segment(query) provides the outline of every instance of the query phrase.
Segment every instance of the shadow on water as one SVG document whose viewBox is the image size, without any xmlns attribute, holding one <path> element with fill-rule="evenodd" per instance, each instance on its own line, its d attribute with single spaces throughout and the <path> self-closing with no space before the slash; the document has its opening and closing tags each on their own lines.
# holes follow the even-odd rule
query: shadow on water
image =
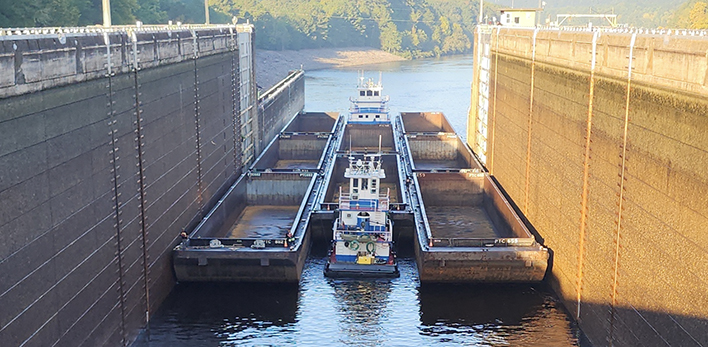
<svg viewBox="0 0 708 347">
<path fill-rule="evenodd" d="M 275 333 L 279 334 L 295 323 L 298 306 L 299 287 L 295 284 L 291 285 L 252 283 L 227 284 L 221 283 L 182 283 L 175 287 L 151 321 L 149 331 L 143 332 L 133 346 L 137 347 L 160 346 L 195 346 L 200 345 L 215 346 L 231 340 L 248 340 L 256 336 L 262 338 L 264 334 Z"/>
<path fill-rule="evenodd" d="M 510 285 L 466 285 L 426 284 L 419 287 L 421 334 L 433 337 L 439 337 L 441 342 L 473 342 L 477 346 L 514 345 L 535 346 L 589 346 L 578 340 L 580 332 L 567 315 L 548 287 L 544 284 L 530 285 L 526 284 Z"/>
</svg>

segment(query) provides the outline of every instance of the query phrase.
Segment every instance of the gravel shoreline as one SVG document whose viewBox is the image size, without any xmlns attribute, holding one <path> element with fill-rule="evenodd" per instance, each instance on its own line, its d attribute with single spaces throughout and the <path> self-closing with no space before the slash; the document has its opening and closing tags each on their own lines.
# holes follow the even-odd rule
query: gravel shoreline
<svg viewBox="0 0 708 347">
<path fill-rule="evenodd" d="M 294 51 L 278 51 L 256 50 L 256 79 L 260 90 L 265 91 L 287 76 L 288 72 L 301 67 L 305 70 L 314 70 L 328 68 L 348 67 L 362 65 L 406 60 L 404 58 L 380 50 L 368 48 L 325 48 L 321 49 L 309 49 Z"/>
</svg>

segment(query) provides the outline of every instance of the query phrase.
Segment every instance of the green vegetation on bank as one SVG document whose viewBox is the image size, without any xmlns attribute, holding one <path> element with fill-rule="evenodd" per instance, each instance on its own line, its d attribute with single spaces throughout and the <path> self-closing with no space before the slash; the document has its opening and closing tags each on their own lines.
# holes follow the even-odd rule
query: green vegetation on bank
<svg viewBox="0 0 708 347">
<path fill-rule="evenodd" d="M 550 20 L 555 20 L 555 15 L 561 13 L 587 13 L 618 14 L 618 23 L 627 24 L 633 27 L 654 28 L 677 28 L 708 29 L 708 0 L 593 0 L 590 7 L 586 4 L 581 4 L 576 0 L 547 0 L 549 4 L 545 13 L 550 16 Z M 598 25 L 603 25 L 598 18 L 592 21 Z"/>
<path fill-rule="evenodd" d="M 257 48 L 274 50 L 356 46 L 377 48 L 411 58 L 437 56 L 471 51 L 474 27 L 477 21 L 479 1 L 475 0 L 209 0 L 211 23 L 231 23 L 233 18 L 250 20 L 257 27 L 256 44 Z M 618 13 L 620 23 L 638 27 L 659 27 L 708 29 L 708 0 L 595 0 L 592 8 L 577 5 L 575 0 L 550 0 L 542 15 L 553 21 L 556 13 Z M 0 27 L 82 26 L 101 24 L 101 0 L 0 0 Z M 147 24 L 174 22 L 204 23 L 204 0 L 111 0 L 113 24 L 132 24 L 139 20 Z M 498 13 L 499 4 L 486 3 L 484 13 L 491 17 Z"/>
<path fill-rule="evenodd" d="M 477 15 L 478 1 L 463 0 L 225 0 L 209 0 L 211 23 L 230 23 L 233 17 L 250 20 L 257 27 L 256 44 L 258 48 L 279 50 L 292 49 L 363 46 L 376 48 L 410 57 L 424 57 L 467 52 L 471 50 L 474 27 Z M 0 0 L 0 27 L 75 26 L 101 24 L 101 0 L 28 0 L 18 1 Z M 113 24 L 132 24 L 139 20 L 146 24 L 165 23 L 169 20 L 187 23 L 204 23 L 204 5 L 202 0 L 111 0 Z"/>
<path fill-rule="evenodd" d="M 476 23 L 478 1 L 464 0 L 304 0 L 213 0 L 214 7 L 223 12 L 233 14 L 240 18 L 249 18 L 257 27 L 257 43 L 261 48 L 274 50 L 330 47 L 365 46 L 377 48 L 409 57 L 424 57 L 467 52 L 471 49 L 474 27 Z"/>
</svg>

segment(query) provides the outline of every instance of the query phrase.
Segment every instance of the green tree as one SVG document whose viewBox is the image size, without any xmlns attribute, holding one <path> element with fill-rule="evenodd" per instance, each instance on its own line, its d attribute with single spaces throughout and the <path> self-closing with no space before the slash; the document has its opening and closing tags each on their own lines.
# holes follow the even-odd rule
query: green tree
<svg viewBox="0 0 708 347">
<path fill-rule="evenodd" d="M 160 0 L 140 0 L 138 4 L 138 8 L 135 10 L 134 15 L 137 19 L 147 24 L 167 23 L 167 12 L 161 9 Z"/>
<path fill-rule="evenodd" d="M 471 42 L 469 38 L 464 34 L 462 27 L 458 24 L 454 22 L 451 35 L 445 38 L 443 43 L 442 48 L 443 53 L 447 53 L 451 54 L 462 53 L 466 51 L 471 48 Z"/>
<path fill-rule="evenodd" d="M 388 22 L 380 27 L 380 35 L 381 49 L 390 52 L 397 52 L 401 50 L 401 45 L 402 39 L 401 35 L 398 31 L 396 25 L 392 22 Z"/>
<path fill-rule="evenodd" d="M 708 4 L 704 2 L 700 1 L 694 4 L 689 13 L 689 19 L 690 21 L 689 28 L 696 29 L 708 29 Z"/>
</svg>

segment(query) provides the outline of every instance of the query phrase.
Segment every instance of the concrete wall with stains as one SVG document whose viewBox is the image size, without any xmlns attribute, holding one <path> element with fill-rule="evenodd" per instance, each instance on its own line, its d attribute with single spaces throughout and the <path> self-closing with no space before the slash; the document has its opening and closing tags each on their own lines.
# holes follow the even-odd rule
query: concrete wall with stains
<svg viewBox="0 0 708 347">
<path fill-rule="evenodd" d="M 708 39 L 702 36 L 638 33 L 581 32 L 483 27 L 476 34 L 475 73 L 467 139 L 486 165 L 553 252 L 550 282 L 594 345 L 708 345 L 708 305 L 708 247 L 708 144 L 708 58 Z"/>
<path fill-rule="evenodd" d="M 171 263 L 171 250 L 179 239 L 180 231 L 193 225 L 241 172 L 239 82 L 239 52 L 235 38 L 240 26 L 218 28 L 120 31 L 101 33 L 47 34 L 3 36 L 0 40 L 0 235 L 0 342 L 6 346 L 47 346 L 51 345 L 96 346 L 128 345 L 175 284 Z"/>
</svg>

